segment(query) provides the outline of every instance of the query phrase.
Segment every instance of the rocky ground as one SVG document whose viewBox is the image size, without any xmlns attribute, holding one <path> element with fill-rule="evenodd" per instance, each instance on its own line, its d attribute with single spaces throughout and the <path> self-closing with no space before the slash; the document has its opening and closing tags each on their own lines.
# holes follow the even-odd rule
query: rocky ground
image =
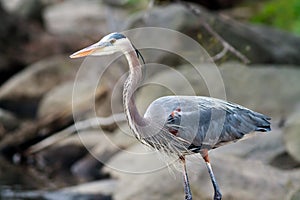
<svg viewBox="0 0 300 200">
<path fill-rule="evenodd" d="M 183 190 L 180 172 L 172 166 L 167 167 L 163 157 L 138 143 L 132 135 L 124 118 L 112 124 L 87 129 L 63 137 L 49 147 L 34 152 L 30 151 L 34 145 L 58 133 L 78 121 L 97 116 L 106 117 L 123 111 L 122 100 L 122 85 L 127 68 L 127 62 L 121 57 L 106 70 L 98 64 L 106 66 L 112 58 L 91 58 L 84 61 L 87 68 L 81 67 L 83 60 L 72 60 L 68 57 L 71 53 L 96 41 L 104 35 L 110 32 L 148 26 L 169 28 L 186 34 L 195 39 L 213 56 L 222 50 L 222 45 L 202 26 L 204 20 L 226 41 L 247 57 L 252 62 L 247 65 L 232 53 L 228 52 L 217 62 L 224 85 L 214 85 L 215 95 L 220 94 L 225 86 L 227 100 L 234 102 L 272 117 L 272 131 L 212 151 L 210 155 L 212 164 L 225 199 L 285 199 L 294 200 L 300 198 L 300 137 L 299 133 L 300 119 L 300 89 L 299 84 L 300 70 L 300 38 L 285 32 L 262 26 L 257 26 L 238 22 L 223 14 L 209 11 L 199 6 L 194 6 L 201 11 L 197 16 L 181 4 L 167 3 L 152 7 L 134 8 L 123 6 L 118 0 L 113 4 L 96 0 L 86 1 L 22 1 L 1 2 L 0 14 L 3 26 L 8 27 L 0 30 L 0 78 L 0 148 L 2 156 L 16 167 L 26 171 L 34 181 L 34 190 L 10 193 L 1 192 L 1 197 L 5 198 L 86 199 L 118 199 L 122 200 L 147 199 L 183 199 Z M 172 87 L 172 91 L 160 86 L 144 86 L 137 92 L 137 104 L 142 113 L 152 100 L 171 93 L 188 95 L 191 88 L 196 95 L 210 95 L 205 80 L 218 80 L 210 65 L 199 63 L 196 67 L 206 72 L 205 78 L 196 73 L 189 63 L 179 57 L 166 52 L 150 50 L 141 50 L 147 63 L 159 63 L 171 66 L 173 70 L 146 69 L 146 81 L 158 83 Z M 212 199 L 213 190 L 204 163 L 198 156 L 191 156 L 187 162 L 194 199 Z M 146 40 L 137 36 L 134 42 L 137 47 Z M 164 44 L 168 38 L 155 37 L 158 43 Z M 175 48 L 181 43 L 170 41 L 169 45 Z"/>
</svg>

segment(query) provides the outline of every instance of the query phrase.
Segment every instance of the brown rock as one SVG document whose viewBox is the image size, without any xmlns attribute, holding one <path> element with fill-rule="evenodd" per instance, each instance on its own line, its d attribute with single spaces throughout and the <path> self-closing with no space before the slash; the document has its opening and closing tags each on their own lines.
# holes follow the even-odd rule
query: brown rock
<svg viewBox="0 0 300 200">
<path fill-rule="evenodd" d="M 1 106 L 10 110 L 18 112 L 18 115 L 33 116 L 35 115 L 39 100 L 43 97 L 44 94 L 54 87 L 63 82 L 74 78 L 80 64 L 78 60 L 71 60 L 66 56 L 59 56 L 46 59 L 38 62 L 30 66 L 7 81 L 0 89 L 0 104 Z"/>
</svg>

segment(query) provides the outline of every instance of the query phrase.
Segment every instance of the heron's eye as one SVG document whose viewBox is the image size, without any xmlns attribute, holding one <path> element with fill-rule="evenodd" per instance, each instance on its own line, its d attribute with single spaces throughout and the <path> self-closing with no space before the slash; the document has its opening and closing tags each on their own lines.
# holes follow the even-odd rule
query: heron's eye
<svg viewBox="0 0 300 200">
<path fill-rule="evenodd" d="M 110 42 L 112 44 L 116 42 L 116 39 L 111 39 Z"/>
</svg>

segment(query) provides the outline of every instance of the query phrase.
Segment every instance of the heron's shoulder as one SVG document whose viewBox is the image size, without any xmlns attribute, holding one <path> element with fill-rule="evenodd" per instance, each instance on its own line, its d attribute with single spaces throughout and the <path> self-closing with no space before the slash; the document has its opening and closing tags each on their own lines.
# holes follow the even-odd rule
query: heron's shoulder
<svg viewBox="0 0 300 200">
<path fill-rule="evenodd" d="M 149 112 L 153 113 L 164 112 L 163 116 L 169 115 L 171 113 L 175 110 L 178 109 L 182 110 L 184 112 L 192 112 L 190 111 L 196 112 L 200 110 L 201 109 L 207 109 L 212 107 L 215 106 L 217 107 L 226 103 L 221 100 L 220 100 L 208 97 L 200 96 L 165 96 L 157 99 L 152 102 L 149 106 L 145 114 L 149 115 Z"/>
<path fill-rule="evenodd" d="M 200 96 L 177 96 L 173 95 L 175 96 L 164 96 L 157 99 L 152 102 L 152 103 L 156 104 L 156 103 L 173 102 L 194 102 L 205 101 L 209 101 L 209 99 L 214 99 L 210 97 Z"/>
<path fill-rule="evenodd" d="M 164 112 L 160 115 L 166 116 L 173 112 L 174 110 L 179 109 L 184 113 L 191 113 L 196 112 L 196 113 L 200 112 L 205 114 L 205 112 L 211 112 L 211 110 L 218 111 L 225 111 L 227 114 L 241 112 L 252 112 L 252 111 L 240 105 L 223 100 L 215 98 L 203 96 L 165 96 L 160 98 L 159 98 L 152 102 L 147 109 L 146 113 L 153 113 Z"/>
<path fill-rule="evenodd" d="M 238 107 L 243 107 L 236 104 L 228 102 L 227 101 L 215 98 L 203 96 L 163 96 L 165 97 L 161 97 L 152 102 L 151 105 L 158 106 L 156 105 L 172 106 L 176 105 L 187 106 L 185 105 L 194 106 L 219 106 Z"/>
</svg>

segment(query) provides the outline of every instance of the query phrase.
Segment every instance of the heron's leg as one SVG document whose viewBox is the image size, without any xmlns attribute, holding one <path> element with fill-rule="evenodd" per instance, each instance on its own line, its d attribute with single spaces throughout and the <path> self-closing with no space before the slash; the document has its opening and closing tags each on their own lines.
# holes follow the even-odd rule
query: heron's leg
<svg viewBox="0 0 300 200">
<path fill-rule="evenodd" d="M 214 191 L 214 200 L 220 200 L 222 199 L 222 195 L 220 191 L 220 189 L 214 175 L 209 159 L 207 150 L 203 155 L 202 153 L 203 158 L 205 161 L 210 177 L 213 185 Z"/>
<path fill-rule="evenodd" d="M 192 195 L 190 187 L 187 173 L 186 166 L 185 158 L 182 156 L 181 155 L 180 159 L 182 163 L 183 167 L 183 174 L 184 184 L 185 200 L 192 200 Z"/>
</svg>

